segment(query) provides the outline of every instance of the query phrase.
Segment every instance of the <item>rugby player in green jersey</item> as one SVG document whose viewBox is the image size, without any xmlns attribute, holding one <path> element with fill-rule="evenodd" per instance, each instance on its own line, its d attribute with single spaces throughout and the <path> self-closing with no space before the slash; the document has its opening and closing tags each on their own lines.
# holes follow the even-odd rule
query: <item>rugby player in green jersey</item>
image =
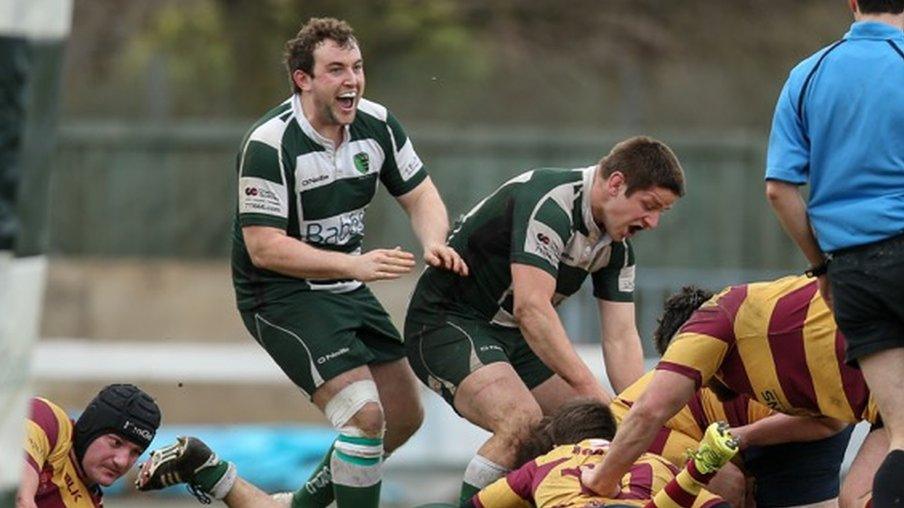
<svg viewBox="0 0 904 508">
<path fill-rule="evenodd" d="M 576 291 L 588 276 L 592 279 L 594 296 L 598 299 L 604 358 L 609 380 L 618 393 L 643 375 L 642 351 L 634 317 L 634 254 L 628 238 L 640 231 L 657 227 L 661 215 L 684 193 L 684 175 L 677 158 L 664 143 L 645 137 L 634 137 L 618 144 L 597 165 L 576 169 L 536 169 L 509 180 L 462 218 L 449 239 L 449 245 L 460 254 L 472 272 L 465 278 L 451 271 L 428 268 L 419 280 L 408 311 L 404 330 L 409 361 L 419 379 L 442 396 L 462 417 L 494 434 L 482 445 L 466 469 L 461 494 L 462 502 L 515 466 L 513 452 L 532 424 L 570 399 L 586 395 L 607 404 L 611 398 L 572 347 L 554 306 Z"/>
<path fill-rule="evenodd" d="M 415 378 L 407 361 L 401 337 L 364 282 L 399 278 L 415 266 L 414 256 L 397 248 L 362 251 L 365 211 L 381 181 L 409 216 L 429 266 L 467 276 L 467 266 L 445 241 L 449 219 L 442 201 L 401 125 L 385 107 L 362 98 L 365 82 L 361 52 L 350 25 L 332 18 L 312 18 L 286 46 L 285 61 L 294 94 L 262 117 L 245 136 L 238 159 L 238 205 L 233 232 L 232 270 L 239 311 L 248 330 L 292 381 L 313 401 L 340 434 L 309 482 L 297 493 L 293 506 L 325 506 L 335 499 L 339 506 L 378 506 L 382 459 L 406 441 L 420 426 L 423 416 Z"/>
</svg>

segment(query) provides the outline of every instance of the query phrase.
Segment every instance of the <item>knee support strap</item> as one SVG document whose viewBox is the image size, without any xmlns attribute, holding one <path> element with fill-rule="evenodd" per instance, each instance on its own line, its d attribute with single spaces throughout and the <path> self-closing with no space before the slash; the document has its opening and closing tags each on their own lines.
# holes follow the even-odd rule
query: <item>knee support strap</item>
<svg viewBox="0 0 904 508">
<path fill-rule="evenodd" d="M 334 428 L 341 430 L 350 419 L 367 403 L 371 402 L 381 405 L 376 385 L 372 380 L 362 380 L 350 384 L 337 393 L 325 406 L 324 412 Z"/>
</svg>

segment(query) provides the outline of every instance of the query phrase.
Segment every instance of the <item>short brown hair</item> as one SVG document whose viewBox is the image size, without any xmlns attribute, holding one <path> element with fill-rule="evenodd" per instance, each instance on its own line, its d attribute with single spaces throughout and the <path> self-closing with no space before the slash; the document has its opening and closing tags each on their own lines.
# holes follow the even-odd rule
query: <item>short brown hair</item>
<svg viewBox="0 0 904 508">
<path fill-rule="evenodd" d="M 295 37 L 287 42 L 285 46 L 284 61 L 293 89 L 296 93 L 300 92 L 292 77 L 293 71 L 300 70 L 313 77 L 314 57 L 314 51 L 318 45 L 327 39 L 333 40 L 341 47 L 346 48 L 357 44 L 352 27 L 344 21 L 333 18 L 310 18 L 302 27 Z"/>
<path fill-rule="evenodd" d="M 533 426 L 516 451 L 516 462 L 519 467 L 529 461 L 552 450 L 556 446 L 577 443 L 586 439 L 595 438 L 610 440 L 614 437 L 617 426 L 614 416 L 608 406 L 598 401 L 585 398 L 578 398 L 564 404 L 551 415 L 546 416 Z"/>
<path fill-rule="evenodd" d="M 661 187 L 670 190 L 678 196 L 683 196 L 685 192 L 684 173 L 676 156 L 668 146 L 661 142 L 646 136 L 636 136 L 623 141 L 615 145 L 609 153 L 599 161 L 599 175 L 607 179 L 613 172 L 618 171 L 625 175 L 627 186 L 627 196 L 638 190 L 644 190 L 656 187 Z"/>
</svg>

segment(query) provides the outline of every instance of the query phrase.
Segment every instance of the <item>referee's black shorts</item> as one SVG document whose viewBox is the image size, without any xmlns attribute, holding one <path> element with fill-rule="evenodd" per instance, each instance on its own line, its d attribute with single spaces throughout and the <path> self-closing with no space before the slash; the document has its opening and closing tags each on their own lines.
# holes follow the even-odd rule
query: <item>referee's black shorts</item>
<svg viewBox="0 0 904 508">
<path fill-rule="evenodd" d="M 829 266 L 828 276 L 831 286 L 836 322 L 846 338 L 846 360 L 849 364 L 856 365 L 858 358 L 890 348 L 904 347 L 904 234 L 889 239 L 836 252 Z"/>
</svg>

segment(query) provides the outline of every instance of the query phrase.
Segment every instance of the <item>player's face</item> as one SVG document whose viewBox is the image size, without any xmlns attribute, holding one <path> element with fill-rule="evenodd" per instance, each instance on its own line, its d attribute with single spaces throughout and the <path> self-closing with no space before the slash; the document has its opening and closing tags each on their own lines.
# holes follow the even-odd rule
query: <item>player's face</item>
<svg viewBox="0 0 904 508">
<path fill-rule="evenodd" d="M 658 226 L 661 214 L 668 209 L 679 197 L 671 190 L 655 186 L 648 189 L 636 190 L 628 197 L 627 192 L 627 184 L 620 172 L 615 172 L 607 179 L 598 181 L 602 186 L 607 198 L 597 209 L 603 212 L 598 214 L 594 210 L 594 219 L 603 227 L 613 240 L 620 241 L 631 237 L 639 231 L 647 229 L 653 229 Z"/>
<path fill-rule="evenodd" d="M 128 472 L 143 451 L 140 446 L 113 433 L 108 433 L 97 438 L 90 444 L 85 452 L 81 465 L 88 480 L 101 486 L 106 487 Z"/>
<path fill-rule="evenodd" d="M 331 39 L 326 39 L 314 49 L 314 59 L 313 76 L 307 76 L 306 85 L 301 87 L 304 92 L 309 92 L 314 106 L 315 127 L 331 127 L 348 125 L 354 121 L 358 103 L 364 92 L 365 80 L 362 56 L 357 44 L 351 44 L 345 47 L 341 46 Z"/>
</svg>

